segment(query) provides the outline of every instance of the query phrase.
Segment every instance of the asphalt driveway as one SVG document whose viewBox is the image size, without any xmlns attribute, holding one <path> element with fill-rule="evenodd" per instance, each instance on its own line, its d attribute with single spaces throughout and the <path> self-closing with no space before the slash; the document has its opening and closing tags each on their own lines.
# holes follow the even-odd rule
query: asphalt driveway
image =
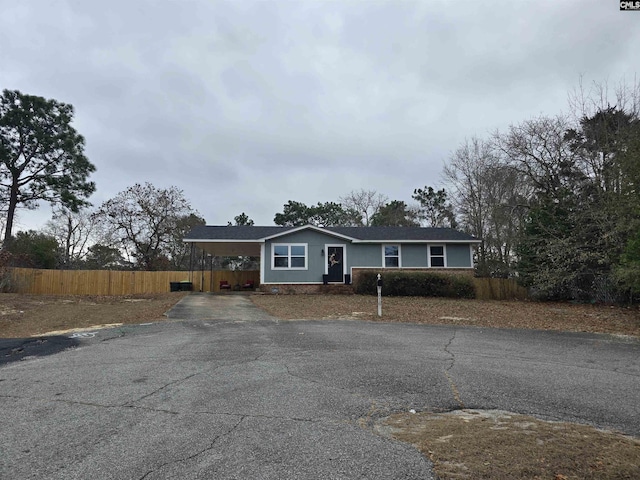
<svg viewBox="0 0 640 480">
<path fill-rule="evenodd" d="M 577 421 L 640 436 L 640 341 L 613 336 L 375 323 L 352 321 L 275 321 L 241 296 L 190 295 L 168 315 L 174 321 L 98 331 L 93 338 L 81 338 L 78 347 L 45 357 L 32 357 L 0 367 L 0 478 L 103 479 L 199 478 L 233 479 L 354 478 L 434 478 L 429 462 L 413 447 L 375 434 L 368 426 L 392 412 L 409 410 L 502 409 L 551 419 Z"/>
</svg>

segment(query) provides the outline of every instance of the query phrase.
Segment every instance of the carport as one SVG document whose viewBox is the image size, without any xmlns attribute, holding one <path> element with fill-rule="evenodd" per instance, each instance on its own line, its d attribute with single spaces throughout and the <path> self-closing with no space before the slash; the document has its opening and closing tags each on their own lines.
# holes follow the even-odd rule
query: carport
<svg viewBox="0 0 640 480">
<path fill-rule="evenodd" d="M 265 238 L 282 231 L 283 227 L 235 226 L 196 226 L 184 237 L 183 242 L 190 244 L 190 275 L 192 279 L 195 274 L 205 275 L 204 269 L 194 269 L 197 264 L 204 266 L 209 265 L 208 269 L 212 279 L 210 283 L 212 287 L 211 291 L 220 291 L 219 286 L 213 279 L 214 273 L 213 266 L 215 257 L 238 257 L 243 256 L 259 258 L 261 265 L 262 261 Z M 262 275 L 254 279 L 256 284 L 261 283 Z M 202 257 L 198 258 L 197 248 L 201 250 Z M 204 285 L 204 277 L 199 284 Z"/>
<path fill-rule="evenodd" d="M 209 278 L 209 291 L 214 292 L 221 291 L 220 284 L 221 281 L 227 281 L 226 277 L 220 280 L 216 281 L 214 277 L 219 276 L 220 272 L 225 272 L 234 277 L 233 281 L 229 285 L 229 290 L 234 289 L 238 285 L 242 286 L 246 282 L 250 281 L 257 285 L 259 284 L 259 273 L 254 270 L 214 270 L 214 257 L 256 257 L 260 258 L 260 248 L 259 244 L 251 243 L 245 243 L 235 244 L 231 242 L 217 243 L 212 243 L 200 241 L 190 242 L 190 278 L 192 282 L 196 275 L 200 275 L 200 286 L 205 285 L 205 267 L 207 267 Z M 196 249 L 202 250 L 201 258 L 197 258 L 199 254 Z M 254 274 L 248 276 L 252 278 L 244 278 L 248 274 Z M 195 268 L 198 265 L 203 268 Z M 240 276 L 244 279 L 238 280 Z"/>
</svg>

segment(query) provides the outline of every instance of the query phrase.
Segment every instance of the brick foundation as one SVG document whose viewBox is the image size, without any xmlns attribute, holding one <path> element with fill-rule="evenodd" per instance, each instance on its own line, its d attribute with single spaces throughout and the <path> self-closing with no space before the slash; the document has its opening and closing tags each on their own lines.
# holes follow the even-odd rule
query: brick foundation
<svg viewBox="0 0 640 480">
<path fill-rule="evenodd" d="M 327 285 L 321 284 L 268 284 L 266 285 L 260 285 L 259 290 L 262 292 L 272 294 L 339 294 L 350 295 L 354 294 L 352 285 L 336 284 L 331 284 Z"/>
</svg>

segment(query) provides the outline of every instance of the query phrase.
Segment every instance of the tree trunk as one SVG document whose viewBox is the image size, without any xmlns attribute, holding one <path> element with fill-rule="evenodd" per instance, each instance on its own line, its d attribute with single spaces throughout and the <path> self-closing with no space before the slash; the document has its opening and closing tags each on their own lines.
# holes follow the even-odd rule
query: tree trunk
<svg viewBox="0 0 640 480">
<path fill-rule="evenodd" d="M 2 249 L 5 250 L 8 248 L 12 238 L 12 231 L 16 207 L 17 207 L 18 191 L 18 187 L 15 180 L 11 188 L 8 208 L 7 211 L 6 221 L 5 232 Z"/>
<path fill-rule="evenodd" d="M 67 217 L 66 234 L 64 249 L 65 248 L 63 263 L 63 268 L 70 268 L 69 266 L 71 254 L 70 252 L 71 248 L 71 239 L 73 232 L 73 226 L 72 219 L 69 213 L 66 213 Z"/>
</svg>

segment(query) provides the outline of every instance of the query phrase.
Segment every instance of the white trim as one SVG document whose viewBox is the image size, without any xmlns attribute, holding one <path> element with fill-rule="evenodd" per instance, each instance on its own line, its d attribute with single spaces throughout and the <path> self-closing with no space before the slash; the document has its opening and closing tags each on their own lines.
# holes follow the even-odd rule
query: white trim
<svg viewBox="0 0 640 480">
<path fill-rule="evenodd" d="M 436 240 L 432 239 L 414 240 L 399 239 L 397 240 L 386 240 L 382 239 L 372 240 L 361 240 L 342 235 L 326 230 L 319 229 L 318 227 L 313 227 L 313 230 L 331 236 L 351 241 L 352 243 L 365 244 L 396 244 L 400 243 L 405 244 L 415 244 L 438 243 L 457 244 L 480 244 L 482 240 Z M 185 243 L 255 243 L 259 244 L 272 239 L 294 232 L 292 229 L 286 232 L 268 237 L 253 239 L 236 239 L 232 238 L 226 239 L 181 239 Z M 301 228 L 295 231 L 300 231 Z"/>
<path fill-rule="evenodd" d="M 266 253 L 265 254 L 266 247 L 264 243 L 261 245 L 260 256 L 260 284 L 264 284 L 265 275 Z"/>
<path fill-rule="evenodd" d="M 324 259 L 325 257 L 324 266 L 324 274 L 328 276 L 328 260 L 327 262 L 328 248 L 331 247 L 341 247 L 343 252 L 342 263 L 343 261 L 343 268 L 342 277 L 339 282 L 329 282 L 332 283 L 344 283 L 344 277 L 347 273 L 347 248 L 346 244 L 324 244 L 324 251 L 325 252 Z"/>
<path fill-rule="evenodd" d="M 307 243 L 271 243 L 270 262 L 270 267 L 272 271 L 277 271 L 308 270 L 309 264 L 309 249 Z M 288 267 L 275 267 L 275 247 L 279 246 L 286 246 L 288 249 Z M 294 257 L 299 258 L 300 256 L 291 254 L 291 247 L 297 247 L 295 246 L 301 247 L 300 246 L 304 247 L 305 251 L 304 255 L 305 263 L 305 267 L 291 267 L 291 258 Z"/>
<path fill-rule="evenodd" d="M 402 268 L 402 245 L 399 243 L 384 243 L 381 245 L 382 263 L 382 268 Z M 385 247 L 398 247 L 398 267 L 386 267 L 386 260 L 387 256 L 385 254 Z"/>
<path fill-rule="evenodd" d="M 282 236 L 287 235 L 298 232 L 304 230 L 311 230 L 327 235 L 332 236 L 346 240 L 353 241 L 357 241 L 357 239 L 338 233 L 325 229 L 321 227 L 317 227 L 312 225 L 307 225 L 303 226 L 297 227 L 272 235 L 261 239 L 262 241 L 266 241 L 274 239 Z"/>
<path fill-rule="evenodd" d="M 428 268 L 432 268 L 436 269 L 443 268 L 447 268 L 448 261 L 447 263 L 447 257 L 446 244 L 433 243 L 427 245 L 427 260 Z M 442 247 L 443 251 L 443 260 L 444 266 L 432 266 L 431 257 L 431 247 Z M 438 254 L 435 258 L 441 258 Z M 462 268 L 461 266 L 457 268 Z M 468 267 L 463 267 L 466 268 Z"/>
<path fill-rule="evenodd" d="M 421 267 L 402 267 L 402 270 L 420 270 L 424 271 L 432 269 L 437 270 L 441 270 L 445 267 L 428 267 L 425 266 Z M 382 267 L 372 266 L 357 266 L 355 265 L 350 267 L 350 271 L 353 278 L 353 269 L 363 269 L 372 270 L 379 269 Z M 474 270 L 474 267 L 446 267 L 446 270 Z M 395 269 L 401 269 L 398 267 L 387 267 L 388 270 Z"/>
<path fill-rule="evenodd" d="M 277 282 L 273 281 L 275 282 L 267 282 L 260 284 L 263 285 L 291 285 L 295 284 L 304 285 L 323 285 L 323 282 L 284 282 L 286 281 Z"/>
<path fill-rule="evenodd" d="M 368 244 L 384 244 L 388 245 L 403 244 L 426 244 L 428 243 L 433 244 L 435 243 L 440 244 L 445 243 L 450 244 L 454 244 L 458 243 L 463 244 L 480 244 L 482 240 L 447 240 L 433 239 L 411 240 L 402 239 L 390 240 L 381 239 L 373 240 L 361 240 L 355 239 L 352 243 Z"/>
<path fill-rule="evenodd" d="M 220 239 L 189 239 L 183 238 L 183 242 L 190 243 L 260 243 L 304 230 L 312 230 L 327 235 L 347 240 L 353 243 L 395 244 L 406 243 L 417 243 L 417 244 L 429 242 L 446 243 L 471 243 L 480 244 L 482 240 L 474 239 L 461 240 L 447 239 L 395 239 L 360 239 L 329 230 L 330 227 L 320 227 L 308 224 L 307 225 L 296 227 L 292 227 L 286 230 L 268 236 L 251 239 L 236 239 L 232 238 Z"/>
<path fill-rule="evenodd" d="M 183 243 L 250 243 L 257 244 L 264 243 L 264 239 L 256 239 L 246 240 L 230 238 L 231 239 L 183 239 Z"/>
</svg>

